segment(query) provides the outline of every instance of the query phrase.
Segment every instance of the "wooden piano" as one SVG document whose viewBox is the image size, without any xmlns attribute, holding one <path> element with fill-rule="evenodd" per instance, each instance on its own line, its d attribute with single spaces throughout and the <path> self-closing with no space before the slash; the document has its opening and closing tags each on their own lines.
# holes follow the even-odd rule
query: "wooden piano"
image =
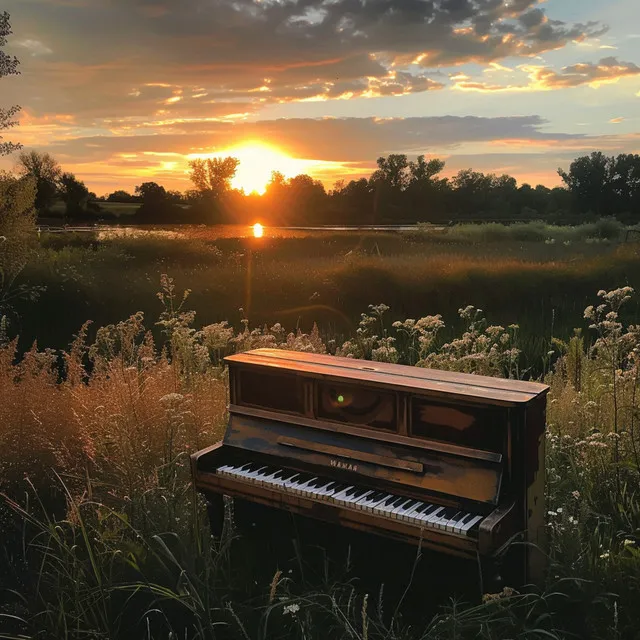
<svg viewBox="0 0 640 640">
<path fill-rule="evenodd" d="M 544 465 L 546 386 L 542 384 L 345 358 L 272 349 L 259 349 L 225 358 L 229 368 L 230 392 L 229 421 L 224 440 L 191 456 L 192 474 L 196 488 L 206 496 L 213 533 L 220 534 L 224 515 L 224 495 L 391 538 L 479 561 L 485 571 L 515 538 L 525 543 L 510 560 L 511 583 L 540 582 L 544 571 Z"/>
</svg>

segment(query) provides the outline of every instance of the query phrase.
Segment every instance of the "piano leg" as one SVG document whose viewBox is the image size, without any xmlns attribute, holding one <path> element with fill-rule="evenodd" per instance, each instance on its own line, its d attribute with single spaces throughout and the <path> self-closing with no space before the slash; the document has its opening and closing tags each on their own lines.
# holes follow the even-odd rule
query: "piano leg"
<svg viewBox="0 0 640 640">
<path fill-rule="evenodd" d="M 493 557 L 480 556 L 478 560 L 478 564 L 480 576 L 480 582 L 481 596 L 497 593 L 501 591 L 505 585 L 500 565 Z"/>
<path fill-rule="evenodd" d="M 212 534 L 215 538 L 220 538 L 222 535 L 224 527 L 225 515 L 225 507 L 223 495 L 219 494 L 208 494 L 206 504 L 209 521 Z"/>
</svg>

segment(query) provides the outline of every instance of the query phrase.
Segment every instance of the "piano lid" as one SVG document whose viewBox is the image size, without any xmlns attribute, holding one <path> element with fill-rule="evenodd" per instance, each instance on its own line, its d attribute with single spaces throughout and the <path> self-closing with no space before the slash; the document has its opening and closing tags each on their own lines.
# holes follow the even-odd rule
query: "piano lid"
<svg viewBox="0 0 640 640">
<path fill-rule="evenodd" d="M 370 361 L 334 356 L 265 348 L 225 357 L 225 361 L 230 364 L 269 367 L 315 377 L 331 377 L 419 392 L 460 398 L 464 400 L 506 406 L 526 404 L 549 390 L 549 386 L 539 383 L 430 369 L 412 366 Z"/>
</svg>

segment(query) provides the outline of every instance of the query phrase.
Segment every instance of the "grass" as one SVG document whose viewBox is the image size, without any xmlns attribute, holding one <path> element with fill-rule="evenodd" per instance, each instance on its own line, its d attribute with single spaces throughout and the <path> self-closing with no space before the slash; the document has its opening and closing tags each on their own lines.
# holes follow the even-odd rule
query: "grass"
<svg viewBox="0 0 640 640">
<path fill-rule="evenodd" d="M 583 326 L 582 312 L 594 290 L 628 284 L 640 288 L 639 245 L 606 239 L 587 243 L 591 233 L 606 233 L 595 224 L 560 231 L 585 240 L 550 244 L 504 237 L 498 242 L 486 241 L 484 228 L 493 225 L 466 225 L 435 233 L 385 234 L 322 233 L 308 237 L 224 238 L 205 228 L 190 228 L 186 237 L 151 235 L 108 236 L 97 241 L 88 234 L 42 235 L 39 253 L 23 273 L 24 284 L 46 287 L 36 304 L 18 305 L 12 319 L 21 336 L 21 350 L 27 349 L 36 338 L 41 345 L 61 350 L 88 317 L 98 326 L 113 323 L 139 310 L 152 318 L 158 311 L 155 288 L 162 273 L 170 273 L 178 285 L 192 290 L 190 302 L 200 325 L 227 320 L 238 328 L 245 314 L 255 326 L 278 321 L 309 331 L 315 321 L 325 337 L 346 340 L 353 335 L 362 313 L 372 301 L 390 305 L 390 321 L 436 313 L 444 314 L 450 337 L 459 327 L 457 308 L 468 303 L 491 310 L 491 320 L 506 325 L 519 322 L 521 344 L 527 343 L 525 367 L 541 372 L 551 334 L 567 339 L 574 326 Z M 539 228 L 533 224 L 502 227 L 500 233 L 515 234 L 518 226 Z M 638 318 L 638 306 L 628 309 L 629 318 Z M 55 317 L 57 322 L 42 324 L 41 317 Z"/>
<path fill-rule="evenodd" d="M 189 484 L 188 452 L 219 439 L 224 430 L 227 390 L 221 355 L 265 345 L 344 354 L 494 375 L 518 375 L 518 328 L 490 326 L 478 309 L 467 308 L 459 315 L 463 330 L 444 343 L 437 338 L 446 329 L 438 315 L 386 325 L 389 309 L 377 304 L 360 318 L 358 337 L 343 344 L 325 342 L 319 332 L 286 332 L 282 327 L 234 329 L 222 322 L 196 329 L 189 302 L 166 276 L 162 281 L 160 328 L 167 348 L 159 350 L 140 314 L 94 332 L 95 339 L 81 331 L 67 352 L 62 379 L 53 353 L 34 349 L 17 359 L 15 341 L 0 346 L 0 488 L 4 496 L 1 524 L 5 542 L 0 577 L 4 602 L 0 609 L 1 637 L 110 638 L 343 638 L 408 640 L 486 638 L 636 638 L 640 627 L 640 497 L 637 492 L 640 469 L 638 421 L 640 413 L 640 334 L 637 327 L 622 321 L 624 309 L 634 302 L 629 288 L 600 292 L 586 312 L 592 339 L 579 335 L 553 342 L 554 360 L 543 375 L 550 388 L 548 409 L 547 486 L 550 573 L 545 588 L 484 594 L 431 610 L 423 589 L 439 573 L 420 556 L 413 563 L 427 572 L 424 579 L 393 555 L 390 559 L 406 585 L 413 575 L 412 591 L 394 599 L 385 588 L 368 588 L 348 561 L 311 567 L 306 554 L 298 552 L 287 565 L 275 565 L 267 539 L 237 538 L 231 527 L 219 543 L 209 537 L 204 508 Z M 277 544 L 278 528 L 271 535 Z"/>
<path fill-rule="evenodd" d="M 435 232 L 430 224 L 418 224 L 418 233 L 427 233 L 434 234 L 445 241 L 458 241 L 471 243 L 516 242 L 535 242 L 549 244 L 561 243 L 566 246 L 578 242 L 595 243 L 611 241 L 619 241 L 625 238 L 629 229 L 637 232 L 638 227 L 627 227 L 614 218 L 601 218 L 595 222 L 581 224 L 573 226 L 563 225 L 553 225 L 538 221 L 522 223 L 516 222 L 510 225 L 495 223 L 473 224 L 460 224 Z"/>
</svg>

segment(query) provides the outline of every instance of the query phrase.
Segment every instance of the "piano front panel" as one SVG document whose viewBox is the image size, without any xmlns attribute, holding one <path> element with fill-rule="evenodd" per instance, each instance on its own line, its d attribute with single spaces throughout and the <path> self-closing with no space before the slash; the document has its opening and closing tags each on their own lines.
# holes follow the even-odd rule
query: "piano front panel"
<svg viewBox="0 0 640 640">
<path fill-rule="evenodd" d="M 461 403 L 446 403 L 432 398 L 413 396 L 409 398 L 410 410 L 410 436 L 451 443 L 470 448 L 496 452 L 505 452 L 507 444 L 508 418 L 508 409 L 500 407 L 481 406 Z"/>
<path fill-rule="evenodd" d="M 293 468 L 324 468 L 331 470 L 348 472 L 361 477 L 361 482 L 381 482 L 403 486 L 404 490 L 420 494 L 427 492 L 441 494 L 449 500 L 465 500 L 495 506 L 499 499 L 503 468 L 501 463 L 453 455 L 435 451 L 370 440 L 339 432 L 310 429 L 303 439 L 301 429 L 295 424 L 232 414 L 224 441 L 225 445 L 236 447 L 253 453 L 276 458 L 289 458 Z"/>
<path fill-rule="evenodd" d="M 302 377 L 289 372 L 266 371 L 258 368 L 246 368 L 242 367 L 235 371 L 234 378 L 236 393 L 236 403 L 242 406 L 255 407 L 302 416 L 306 415 L 306 406 L 307 402 L 305 382 Z"/>
<path fill-rule="evenodd" d="M 315 390 L 317 399 L 317 406 L 315 414 L 318 419 L 335 421 L 357 426 L 361 426 L 393 432 L 398 432 L 398 398 L 396 392 L 381 390 L 376 388 L 356 385 L 335 381 L 317 381 Z"/>
</svg>

